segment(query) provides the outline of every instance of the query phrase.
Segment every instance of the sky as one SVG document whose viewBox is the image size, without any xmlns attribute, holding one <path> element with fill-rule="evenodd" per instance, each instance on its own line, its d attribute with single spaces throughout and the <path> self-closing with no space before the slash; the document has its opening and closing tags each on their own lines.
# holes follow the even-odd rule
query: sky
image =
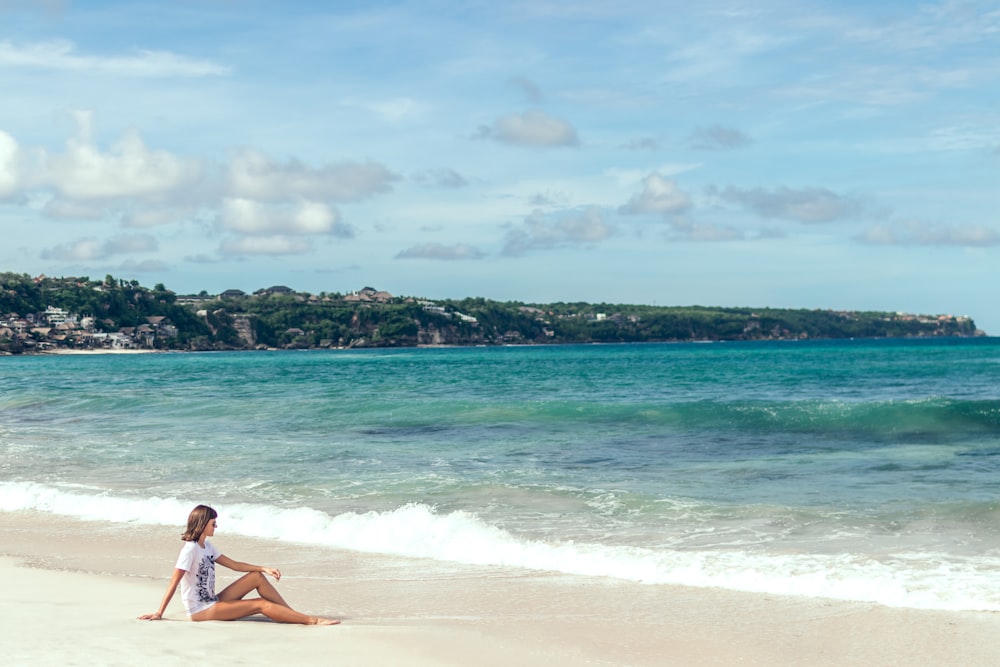
<svg viewBox="0 0 1000 667">
<path fill-rule="evenodd" d="M 302 292 L 346 292 L 369 286 L 404 296 L 509 300 L 897 311 L 971 316 L 982 330 L 1000 336 L 1000 2 L 960 2 L 762 0 L 755 2 L 596 0 L 333 2 L 0 0 L 0 271 L 103 279 L 107 274 L 184 294 L 285 285 Z"/>
</svg>

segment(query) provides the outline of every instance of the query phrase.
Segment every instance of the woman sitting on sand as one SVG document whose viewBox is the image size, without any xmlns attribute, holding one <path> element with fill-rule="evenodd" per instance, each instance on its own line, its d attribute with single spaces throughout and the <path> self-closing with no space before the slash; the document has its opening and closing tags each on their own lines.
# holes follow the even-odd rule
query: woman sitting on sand
<svg viewBox="0 0 1000 667">
<path fill-rule="evenodd" d="M 280 570 L 235 561 L 219 552 L 206 538 L 214 536 L 218 515 L 214 509 L 205 505 L 198 505 L 189 514 L 186 532 L 181 536 L 185 543 L 181 550 L 176 566 L 159 609 L 156 613 L 139 616 L 143 620 L 160 620 L 180 583 L 183 606 L 192 621 L 233 620 L 260 613 L 277 622 L 317 625 L 336 625 L 339 620 L 309 616 L 291 609 L 265 575 L 280 581 Z M 215 562 L 236 571 L 248 573 L 228 586 L 216 596 L 215 592 Z M 259 598 L 242 599 L 253 590 L 258 592 Z"/>
</svg>

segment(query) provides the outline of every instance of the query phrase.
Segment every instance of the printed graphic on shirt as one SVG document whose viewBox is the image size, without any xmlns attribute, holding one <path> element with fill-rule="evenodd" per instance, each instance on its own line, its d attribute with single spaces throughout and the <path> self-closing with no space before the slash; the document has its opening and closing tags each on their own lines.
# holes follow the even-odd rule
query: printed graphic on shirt
<svg viewBox="0 0 1000 667">
<path fill-rule="evenodd" d="M 214 594 L 215 586 L 215 575 L 214 562 L 212 558 L 209 554 L 204 554 L 201 560 L 197 567 L 196 590 L 199 601 L 204 602 L 214 602 L 218 600 L 218 596 Z"/>
</svg>

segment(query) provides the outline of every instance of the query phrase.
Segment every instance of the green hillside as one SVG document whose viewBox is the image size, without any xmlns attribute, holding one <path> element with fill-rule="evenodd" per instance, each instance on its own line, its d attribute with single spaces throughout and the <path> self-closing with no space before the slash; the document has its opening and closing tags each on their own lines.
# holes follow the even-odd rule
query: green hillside
<svg viewBox="0 0 1000 667">
<path fill-rule="evenodd" d="M 221 294 L 178 295 L 160 283 L 151 288 L 110 276 L 98 281 L 85 277 L 32 277 L 24 274 L 0 273 L 0 351 L 16 353 L 59 349 L 136 348 L 170 350 L 280 349 L 445 345 L 549 344 L 678 341 L 829 339 L 863 337 L 981 336 L 971 318 L 946 315 L 766 308 L 735 308 L 622 304 L 497 302 L 478 297 L 455 300 L 395 296 L 367 287 L 351 294 L 298 292 L 282 285 L 261 289 L 250 295 L 234 289 Z"/>
</svg>

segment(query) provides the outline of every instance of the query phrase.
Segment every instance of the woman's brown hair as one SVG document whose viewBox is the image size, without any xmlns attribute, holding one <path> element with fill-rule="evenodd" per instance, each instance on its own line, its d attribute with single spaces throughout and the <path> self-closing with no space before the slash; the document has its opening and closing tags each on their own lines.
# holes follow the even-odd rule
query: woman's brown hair
<svg viewBox="0 0 1000 667">
<path fill-rule="evenodd" d="M 210 521 L 217 518 L 218 514 L 213 508 L 206 505 L 198 505 L 189 514 L 187 525 L 187 529 L 182 535 L 182 540 L 187 541 L 198 541 Z"/>
</svg>

